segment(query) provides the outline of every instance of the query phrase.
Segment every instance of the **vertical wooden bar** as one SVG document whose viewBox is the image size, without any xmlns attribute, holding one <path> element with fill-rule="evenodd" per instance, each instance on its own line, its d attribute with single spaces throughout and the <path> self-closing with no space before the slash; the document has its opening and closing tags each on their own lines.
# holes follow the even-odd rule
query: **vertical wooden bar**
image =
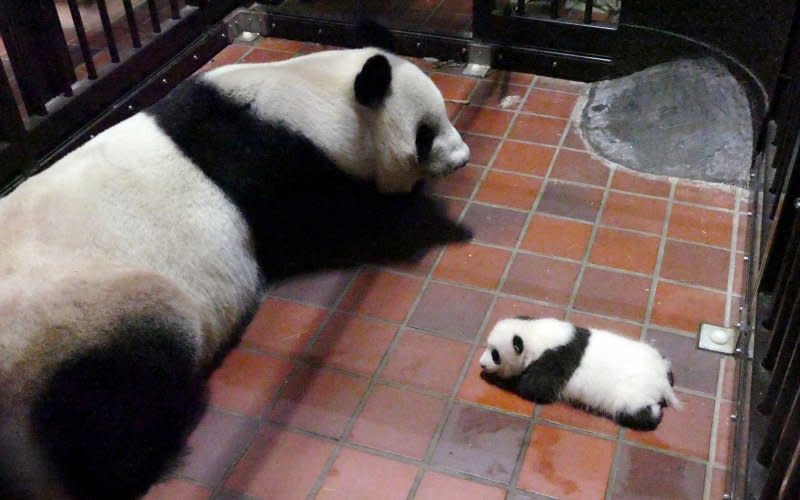
<svg viewBox="0 0 800 500">
<path fill-rule="evenodd" d="M 180 19 L 180 11 L 177 0 L 170 0 L 171 14 L 172 20 L 176 20 Z"/>
<path fill-rule="evenodd" d="M 585 0 L 584 21 L 585 24 L 591 24 L 592 20 L 594 5 L 594 0 Z"/>
<path fill-rule="evenodd" d="M 115 40 L 107 7 L 105 0 L 96 0 L 96 4 L 98 9 L 111 60 L 113 62 L 119 62 L 119 55 Z"/>
<path fill-rule="evenodd" d="M 76 78 L 66 41 L 53 0 L 3 0 L 0 4 L 0 29 L 12 67 L 21 91 L 24 102 L 29 114 L 42 115 L 47 114 L 46 103 L 52 98 L 58 95 L 72 95 L 71 84 L 75 82 Z"/>
<path fill-rule="evenodd" d="M 79 8 L 77 4 L 77 0 L 68 0 L 68 4 L 73 21 L 74 26 L 78 40 L 82 56 L 87 72 L 89 79 L 97 79 L 97 74 L 82 19 Z"/>
<path fill-rule="evenodd" d="M 130 0 L 123 0 L 124 8 L 128 25 L 128 29 L 131 37 L 132 43 L 134 48 L 141 48 L 141 41 L 137 24 L 134 11 Z"/>
<path fill-rule="evenodd" d="M 158 8 L 154 0 L 147 0 L 147 3 L 150 16 L 153 33 L 161 33 L 161 27 L 159 17 Z"/>
</svg>

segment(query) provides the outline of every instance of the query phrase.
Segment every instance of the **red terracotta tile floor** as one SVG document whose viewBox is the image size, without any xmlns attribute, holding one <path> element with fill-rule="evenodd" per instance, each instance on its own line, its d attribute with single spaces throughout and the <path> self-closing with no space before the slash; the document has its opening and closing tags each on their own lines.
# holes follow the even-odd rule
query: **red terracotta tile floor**
<svg viewBox="0 0 800 500">
<path fill-rule="evenodd" d="M 507 91 L 515 105 L 503 108 L 496 74 L 481 80 L 430 70 L 446 98 L 471 103 L 456 112 L 456 120 L 474 151 L 472 165 L 433 185 L 433 190 L 477 235 L 472 243 L 433 251 L 419 263 L 325 273 L 280 284 L 269 295 L 241 343 L 212 378 L 211 408 L 190 440 L 192 453 L 172 481 L 154 488 L 149 498 L 498 498 L 662 498 L 695 500 L 722 491 L 728 469 L 733 367 L 730 359 L 695 348 L 699 321 L 727 324 L 737 316 L 748 202 L 742 190 L 641 175 L 601 161 L 587 150 L 572 119 L 585 101 L 586 84 L 515 74 Z M 522 314 L 564 318 L 652 343 L 673 360 L 678 393 L 686 407 L 680 412 L 669 409 L 656 433 L 633 432 L 565 405 L 535 405 L 484 383 L 477 362 L 489 328 L 501 317 Z M 317 46 L 283 40 L 264 39 L 224 49 L 206 68 L 233 61 L 279 60 L 315 50 Z"/>
</svg>

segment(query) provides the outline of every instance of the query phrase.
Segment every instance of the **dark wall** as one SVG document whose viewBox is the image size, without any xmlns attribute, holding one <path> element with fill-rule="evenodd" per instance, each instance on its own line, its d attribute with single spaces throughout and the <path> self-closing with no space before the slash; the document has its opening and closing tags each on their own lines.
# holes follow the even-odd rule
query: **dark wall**
<svg viewBox="0 0 800 500">
<path fill-rule="evenodd" d="M 783 58 L 785 42 L 799 0 L 622 0 L 622 10 L 620 24 L 632 28 L 632 36 L 636 36 L 636 27 L 660 30 L 688 37 L 699 42 L 711 45 L 737 60 L 752 72 L 760 80 L 769 95 L 772 90 Z"/>
</svg>

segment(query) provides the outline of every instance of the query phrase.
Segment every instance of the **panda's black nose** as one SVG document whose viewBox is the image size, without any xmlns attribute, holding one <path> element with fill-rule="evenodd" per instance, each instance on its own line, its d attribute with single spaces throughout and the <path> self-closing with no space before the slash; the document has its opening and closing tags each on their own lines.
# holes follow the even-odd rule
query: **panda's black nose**
<svg viewBox="0 0 800 500">
<path fill-rule="evenodd" d="M 454 167 L 454 170 L 458 170 L 464 167 L 468 164 L 468 160 L 464 160 L 463 162 L 459 164 Z"/>
<path fill-rule="evenodd" d="M 480 364 L 480 365 L 482 369 L 486 369 L 486 365 L 483 363 Z"/>
</svg>

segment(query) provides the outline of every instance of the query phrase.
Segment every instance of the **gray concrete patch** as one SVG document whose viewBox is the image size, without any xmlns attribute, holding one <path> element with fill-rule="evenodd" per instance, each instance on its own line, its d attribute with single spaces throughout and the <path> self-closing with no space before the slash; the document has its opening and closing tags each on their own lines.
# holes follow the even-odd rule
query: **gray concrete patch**
<svg viewBox="0 0 800 500">
<path fill-rule="evenodd" d="M 599 155 L 626 167 L 646 173 L 743 186 L 747 185 L 753 142 L 750 110 L 745 90 L 721 63 L 709 58 L 667 62 L 618 79 L 598 82 L 592 85 L 580 124 L 583 137 Z"/>
</svg>

